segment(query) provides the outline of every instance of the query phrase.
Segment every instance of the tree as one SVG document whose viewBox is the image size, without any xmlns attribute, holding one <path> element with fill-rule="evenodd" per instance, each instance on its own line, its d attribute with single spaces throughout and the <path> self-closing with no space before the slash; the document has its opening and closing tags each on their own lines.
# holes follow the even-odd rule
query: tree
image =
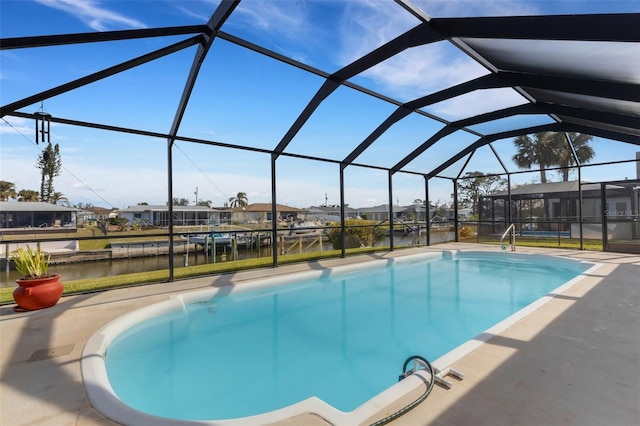
<svg viewBox="0 0 640 426">
<path fill-rule="evenodd" d="M 172 200 L 174 206 L 188 206 L 189 204 L 189 200 L 186 198 L 173 198 L 173 202 Z"/>
<path fill-rule="evenodd" d="M 481 196 L 485 196 L 506 189 L 507 184 L 507 180 L 499 176 L 491 175 L 487 175 L 477 170 L 472 172 L 467 172 L 458 182 L 458 192 L 459 202 L 463 207 L 472 208 L 472 215 L 478 215 L 478 203 Z"/>
<path fill-rule="evenodd" d="M 84 203 L 81 202 L 73 206 L 73 207 L 81 210 L 88 210 L 94 207 L 95 206 L 91 203 Z"/>
<path fill-rule="evenodd" d="M 18 192 L 17 196 L 17 200 L 20 202 L 35 202 L 39 201 L 40 195 L 38 191 L 33 190 L 29 190 L 23 189 Z"/>
<path fill-rule="evenodd" d="M 211 208 L 212 202 L 211 200 L 198 200 L 197 205 L 198 206 L 205 206 L 209 208 Z"/>
<path fill-rule="evenodd" d="M 8 201 L 9 198 L 15 199 L 17 198 L 17 194 L 15 190 L 15 184 L 11 182 L 5 181 L 0 181 L 0 201 Z"/>
<path fill-rule="evenodd" d="M 546 172 L 546 168 L 558 164 L 559 152 L 557 138 L 554 138 L 554 134 L 550 132 L 542 132 L 531 135 L 522 135 L 515 138 L 514 143 L 518 151 L 512 158 L 515 164 L 520 168 L 528 169 L 535 165 L 539 165 L 541 183 L 547 183 Z"/>
<path fill-rule="evenodd" d="M 555 166 L 564 167 L 560 172 L 564 181 L 568 181 L 570 172 L 576 164 L 573 154 L 564 133 L 546 132 L 533 134 L 533 138 L 529 135 L 524 135 L 516 137 L 513 141 L 519 151 L 513 157 L 514 163 L 521 168 L 529 168 L 533 165 L 539 165 L 541 183 L 547 183 L 545 168 Z M 573 145 L 580 164 L 586 163 L 594 157 L 595 153 L 593 149 L 588 143 L 594 138 L 590 135 L 578 133 L 569 133 Z"/>
<path fill-rule="evenodd" d="M 573 154 L 564 133 L 555 133 L 554 136 L 557 140 L 558 148 L 558 158 L 557 165 L 564 168 L 560 171 L 563 181 L 569 181 L 569 172 L 574 169 L 576 164 Z M 570 132 L 569 136 L 574 148 L 577 157 L 580 164 L 588 163 L 595 155 L 595 151 L 588 143 L 592 141 L 593 136 L 585 134 Z"/>
<path fill-rule="evenodd" d="M 563 133 L 544 132 L 534 134 L 532 139 L 529 135 L 518 136 L 514 139 L 514 143 L 519 150 L 513 157 L 514 163 L 521 168 L 529 168 L 536 163 L 539 166 L 541 183 L 547 183 L 545 169 L 550 166 L 568 167 L 561 170 L 561 173 L 564 181 L 568 181 L 571 168 L 575 163 L 571 149 Z M 593 137 L 577 133 L 569 133 L 570 137 L 579 160 L 581 164 L 590 160 L 595 154 L 593 150 L 588 144 Z M 543 197 L 544 209 L 544 218 L 548 217 L 550 210 L 549 201 L 547 197 Z"/>
<path fill-rule="evenodd" d="M 59 176 L 62 165 L 60 156 L 59 145 L 52 146 L 50 141 L 44 150 L 40 154 L 38 158 L 37 166 L 41 171 L 41 178 L 40 199 L 45 202 L 49 202 L 52 194 L 54 193 L 53 180 L 54 177 Z"/>
<path fill-rule="evenodd" d="M 66 206 L 70 206 L 69 199 L 60 192 L 55 192 L 49 197 L 49 202 L 53 204 L 58 204 Z"/>
<path fill-rule="evenodd" d="M 238 192 L 235 197 L 230 197 L 229 200 L 230 205 L 232 208 L 237 207 L 243 207 L 247 205 L 248 205 L 248 201 L 247 194 L 244 192 Z"/>
<path fill-rule="evenodd" d="M 141 202 L 137 203 L 137 205 L 148 205 L 148 203 L 146 202 Z"/>
</svg>

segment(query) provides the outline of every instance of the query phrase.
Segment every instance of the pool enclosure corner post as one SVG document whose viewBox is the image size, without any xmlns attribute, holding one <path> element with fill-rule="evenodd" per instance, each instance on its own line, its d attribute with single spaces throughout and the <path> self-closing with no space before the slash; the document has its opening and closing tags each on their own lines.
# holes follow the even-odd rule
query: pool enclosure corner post
<svg viewBox="0 0 640 426">
<path fill-rule="evenodd" d="M 507 175 L 507 186 L 508 184 L 507 193 L 507 205 L 508 203 L 507 217 L 508 223 L 505 225 L 507 226 L 512 223 L 513 223 L 512 206 L 512 202 L 511 183 L 511 178 L 509 172 Z"/>
<path fill-rule="evenodd" d="M 458 179 L 452 179 L 453 185 L 453 197 L 454 219 L 454 241 L 459 243 L 459 229 L 458 206 Z"/>
<path fill-rule="evenodd" d="M 429 178 L 424 174 L 425 186 L 425 211 L 426 233 L 426 245 L 430 247 L 430 232 L 431 228 L 430 223 L 430 212 L 429 189 Z"/>
<path fill-rule="evenodd" d="M 601 217 L 602 235 L 602 239 L 603 251 L 608 251 L 608 241 L 607 204 L 606 187 L 606 183 L 600 183 L 601 209 Z"/>
<path fill-rule="evenodd" d="M 185 82 L 169 133 L 168 144 L 168 205 L 169 221 L 168 225 L 169 267 L 169 281 L 174 282 L 174 262 L 173 256 L 174 252 L 173 239 L 174 226 L 173 215 L 173 194 L 172 187 L 173 183 L 172 166 L 172 148 L 191 95 L 202 64 L 209 50 L 215 39 L 217 31 L 230 15 L 239 2 L 223 1 L 216 9 L 207 23 L 207 26 L 212 33 L 202 33 L 202 37 L 193 58 L 190 70 Z"/>
<path fill-rule="evenodd" d="M 346 257 L 346 235 L 345 224 L 346 226 L 345 212 L 344 181 L 344 170 L 347 164 L 341 161 L 339 168 L 340 204 L 340 225 L 341 257 L 344 258 Z"/>
<path fill-rule="evenodd" d="M 580 250 L 584 250 L 583 227 L 583 212 L 582 208 L 583 200 L 582 184 L 581 173 L 581 164 L 573 143 L 570 136 L 567 131 L 563 133 L 569 146 L 571 151 L 572 156 L 574 161 L 577 166 L 578 172 L 578 199 L 579 197 L 578 206 L 579 234 L 580 236 Z"/>
<path fill-rule="evenodd" d="M 170 138 L 167 142 L 167 171 L 168 185 L 167 190 L 168 204 L 168 256 L 169 282 L 174 282 L 174 256 L 173 237 L 174 233 L 173 210 L 173 178 L 172 155 L 172 150 L 174 142 L 174 139 Z"/>
<path fill-rule="evenodd" d="M 279 154 L 271 153 L 271 217 L 271 227 L 272 267 L 278 267 L 278 249 L 279 245 L 278 236 L 278 227 L 277 214 L 276 195 L 277 191 L 276 184 L 276 161 Z M 259 240 L 258 242 L 258 252 L 259 250 Z"/>
<path fill-rule="evenodd" d="M 579 192 L 578 195 L 579 199 L 578 204 L 578 216 L 579 224 L 580 246 L 580 250 L 584 250 L 584 236 L 583 223 L 584 219 L 583 214 L 583 193 L 582 188 L 581 167 L 579 164 L 578 169 L 578 188 Z"/>
<path fill-rule="evenodd" d="M 389 223 L 389 246 L 391 251 L 395 250 L 394 249 L 394 228 L 395 220 L 393 206 L 393 187 L 392 182 L 393 172 L 389 169 L 388 178 L 388 187 L 389 207 L 388 211 Z"/>
</svg>

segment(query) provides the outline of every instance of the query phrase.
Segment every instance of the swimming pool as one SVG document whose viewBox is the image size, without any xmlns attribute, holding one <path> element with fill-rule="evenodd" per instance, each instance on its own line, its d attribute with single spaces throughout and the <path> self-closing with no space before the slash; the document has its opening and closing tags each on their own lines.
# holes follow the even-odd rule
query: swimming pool
<svg viewBox="0 0 640 426">
<path fill-rule="evenodd" d="M 567 238 L 571 237 L 571 233 L 568 231 L 527 231 L 523 230 L 518 232 L 518 236 L 522 236 L 545 237 L 560 237 Z"/>
<path fill-rule="evenodd" d="M 286 278 L 271 279 L 235 287 L 188 293 L 130 314 L 109 325 L 90 340 L 83 355 L 83 374 L 89 398 L 98 410 L 122 423 L 161 424 L 161 419 L 206 420 L 235 419 L 253 415 L 251 423 L 266 423 L 305 410 L 327 417 L 368 412 L 367 403 L 391 388 L 406 387 L 405 381 L 395 384 L 403 362 L 409 355 L 420 354 L 444 368 L 453 349 L 469 345 L 469 341 L 535 301 L 583 273 L 594 264 L 543 256 L 495 253 L 445 251 L 441 254 L 409 256 L 290 276 Z M 118 416 L 127 415 L 127 419 L 112 417 L 114 410 Z M 333 423 L 355 423 L 337 420 Z"/>
</svg>

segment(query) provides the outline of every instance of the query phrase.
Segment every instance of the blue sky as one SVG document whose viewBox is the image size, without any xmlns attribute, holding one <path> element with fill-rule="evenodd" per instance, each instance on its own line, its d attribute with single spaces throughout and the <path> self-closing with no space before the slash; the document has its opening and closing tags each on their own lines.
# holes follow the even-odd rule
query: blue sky
<svg viewBox="0 0 640 426">
<path fill-rule="evenodd" d="M 262 149 L 273 149 L 323 82 L 321 78 L 218 39 L 205 59 L 179 135 Z M 262 1 L 244 0 L 221 29 L 330 73 L 417 25 L 418 21 L 392 1 Z M 167 195 L 167 149 L 165 140 L 54 124 L 51 131 L 52 142 L 61 146 L 63 173 L 53 181 L 56 189 L 72 202 L 122 208 L 141 202 L 164 205 Z M 43 110 L 58 117 L 168 133 L 196 48 L 191 48 L 21 110 L 28 113 Z M 0 0 L 0 36 L 9 37 L 205 24 L 218 1 L 190 1 Z M 4 105 L 160 48 L 186 38 L 182 37 L 0 51 L 0 103 Z M 174 163 L 174 196 L 195 201 L 196 196 L 219 206 L 240 191 L 246 192 L 250 202 L 270 202 L 270 156 L 261 153 L 178 142 L 172 152 Z M 355 78 L 351 81 L 403 102 L 488 73 L 484 68 L 443 41 L 407 50 Z M 326 99 L 289 145 L 287 152 L 342 160 L 396 107 L 343 86 Z M 640 1 L 549 0 L 545 1 L 413 1 L 432 17 L 640 12 Z M 277 202 L 298 207 L 339 203 L 338 165 L 283 157 L 277 161 Z M 33 143 L 33 121 L 6 117 L 0 124 L 0 180 L 14 181 L 17 189 L 39 189 L 40 171 L 34 166 L 41 147 Z M 415 113 L 395 125 L 355 162 L 390 167 L 443 126 Z M 429 112 L 453 121 L 495 108 L 517 105 L 526 101 L 510 89 L 495 89 L 466 95 L 425 108 Z M 346 202 L 355 208 L 387 203 L 387 172 L 352 166 L 345 170 Z M 458 132 L 438 143 L 438 149 L 413 161 L 406 169 L 427 173 L 476 138 Z M 393 201 L 405 205 L 424 196 L 423 178 L 409 174 L 395 175 Z M 637 147 L 595 139 L 596 162 L 632 159 Z M 583 180 L 635 178 L 634 164 L 584 169 Z M 548 123 L 548 117 L 533 116 L 486 123 L 475 129 L 484 133 L 512 127 Z M 500 172 L 500 166 L 488 146 L 474 154 L 465 171 Z M 430 186 L 431 201 L 448 202 L 452 189 L 448 179 L 435 179 Z M 508 168 L 514 171 L 512 142 L 506 139 L 493 144 Z M 514 176 L 514 184 L 534 181 L 538 172 Z M 459 164 L 442 174 L 455 177 L 461 168 Z"/>
</svg>

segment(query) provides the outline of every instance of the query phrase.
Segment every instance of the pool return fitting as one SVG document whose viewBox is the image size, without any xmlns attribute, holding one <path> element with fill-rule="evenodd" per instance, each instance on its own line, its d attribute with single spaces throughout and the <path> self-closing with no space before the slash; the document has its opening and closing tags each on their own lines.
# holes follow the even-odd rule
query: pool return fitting
<svg viewBox="0 0 640 426">
<path fill-rule="evenodd" d="M 403 366 L 403 371 L 399 376 L 398 382 L 408 377 L 418 371 L 423 370 L 428 372 L 430 376 L 428 382 L 420 376 L 425 383 L 426 387 L 425 392 L 418 398 L 403 408 L 380 420 L 369 426 L 379 426 L 384 425 L 398 418 L 414 408 L 427 398 L 431 392 L 436 381 L 437 382 L 448 389 L 453 385 L 443 377 L 450 374 L 460 380 L 464 379 L 464 374 L 449 367 L 441 370 L 434 367 L 424 358 L 418 355 L 413 355 L 406 359 Z M 407 369 L 410 363 L 413 363 L 411 369 Z"/>
</svg>

